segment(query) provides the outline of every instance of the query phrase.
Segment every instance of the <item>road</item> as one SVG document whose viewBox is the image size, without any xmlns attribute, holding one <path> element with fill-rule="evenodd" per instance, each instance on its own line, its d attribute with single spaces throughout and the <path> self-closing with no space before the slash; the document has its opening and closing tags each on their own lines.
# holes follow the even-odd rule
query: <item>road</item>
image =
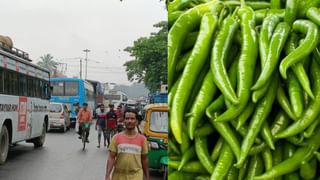
<svg viewBox="0 0 320 180">
<path fill-rule="evenodd" d="M 47 132 L 46 141 L 44 147 L 38 149 L 34 149 L 33 144 L 25 143 L 23 142 L 19 143 L 14 147 L 10 149 L 6 164 L 0 167 L 0 179 L 3 180 L 75 180 L 73 179 L 82 180 L 103 180 L 104 178 L 106 163 L 108 152 L 105 147 L 97 148 L 97 133 L 92 126 L 90 137 L 89 136 L 90 142 L 86 150 L 82 152 L 82 146 L 81 142 L 77 137 L 77 135 L 73 129 L 65 133 L 57 132 Z M 151 180 L 160 180 L 161 176 L 159 173 L 151 172 Z"/>
</svg>

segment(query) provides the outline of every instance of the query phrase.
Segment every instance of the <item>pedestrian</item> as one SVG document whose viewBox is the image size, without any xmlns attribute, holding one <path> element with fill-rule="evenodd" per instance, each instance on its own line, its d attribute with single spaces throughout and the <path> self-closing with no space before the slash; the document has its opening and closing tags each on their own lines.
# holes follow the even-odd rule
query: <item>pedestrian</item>
<svg viewBox="0 0 320 180">
<path fill-rule="evenodd" d="M 83 103 L 83 107 L 82 108 L 79 112 L 77 118 L 79 124 L 79 128 L 78 132 L 79 136 L 80 134 L 79 139 L 81 139 L 82 130 L 84 130 L 84 124 L 87 123 L 91 124 L 92 120 L 92 117 L 91 112 L 88 107 L 88 104 L 87 103 Z M 89 138 L 88 140 L 90 129 L 87 130 L 86 138 L 86 142 L 89 143 Z"/>
<path fill-rule="evenodd" d="M 123 110 L 121 105 L 118 105 L 117 108 L 116 112 L 117 118 L 117 131 L 120 132 L 124 129 L 123 113 Z"/>
<path fill-rule="evenodd" d="M 109 112 L 107 114 L 107 119 L 106 117 L 107 124 L 106 122 L 107 126 L 106 133 L 107 137 L 108 145 L 109 146 L 111 139 L 110 139 L 113 135 L 114 134 L 116 133 L 117 121 L 117 116 L 114 109 L 114 105 L 113 104 L 109 104 Z"/>
<path fill-rule="evenodd" d="M 124 113 L 125 130 L 120 133 L 116 134 L 112 139 L 109 148 L 109 154 L 107 162 L 106 173 L 105 180 L 143 180 L 143 176 L 146 180 L 150 180 L 149 173 L 148 150 L 148 144 L 146 138 L 135 130 L 135 128 L 137 125 L 137 118 L 138 114 L 135 110 L 131 109 L 127 109 Z"/>
<path fill-rule="evenodd" d="M 106 114 L 104 104 L 101 104 L 99 108 L 99 110 L 98 108 L 96 112 L 97 114 L 97 122 L 96 120 L 95 130 L 99 131 L 98 132 L 98 143 L 97 148 L 100 148 L 101 136 L 101 134 L 103 134 L 104 140 L 104 145 L 106 148 L 106 141 L 107 137 L 106 130 L 106 124 L 107 112 Z"/>
</svg>

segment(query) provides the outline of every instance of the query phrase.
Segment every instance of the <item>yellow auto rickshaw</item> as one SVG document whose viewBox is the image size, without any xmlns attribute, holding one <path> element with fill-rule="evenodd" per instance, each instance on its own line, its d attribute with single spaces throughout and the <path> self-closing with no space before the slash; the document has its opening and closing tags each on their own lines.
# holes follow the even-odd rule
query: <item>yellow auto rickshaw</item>
<svg viewBox="0 0 320 180">
<path fill-rule="evenodd" d="M 159 103 L 157 104 L 147 104 L 144 108 L 145 113 L 143 133 L 147 137 L 149 144 L 149 151 L 148 155 L 149 161 L 149 168 L 157 170 L 163 172 L 164 179 L 167 179 L 168 171 L 167 164 L 168 166 L 168 157 L 167 153 L 168 145 L 168 105 L 163 103 Z"/>
</svg>

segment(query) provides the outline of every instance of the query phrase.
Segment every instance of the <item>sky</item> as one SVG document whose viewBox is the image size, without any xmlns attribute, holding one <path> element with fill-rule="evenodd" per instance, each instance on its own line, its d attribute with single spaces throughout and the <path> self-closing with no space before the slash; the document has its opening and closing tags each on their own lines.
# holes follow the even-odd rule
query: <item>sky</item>
<svg viewBox="0 0 320 180">
<path fill-rule="evenodd" d="M 11 37 L 15 47 L 28 53 L 30 58 L 36 63 L 40 60 L 40 57 L 46 54 L 51 54 L 56 62 L 60 63 L 57 70 L 64 71 L 69 77 L 80 76 L 80 59 L 82 59 L 82 78 L 85 78 L 85 69 L 86 65 L 85 60 L 86 54 L 83 50 L 88 49 L 91 51 L 87 53 L 87 79 L 97 80 L 101 82 L 110 82 L 119 84 L 130 85 L 123 64 L 127 61 L 135 59 L 131 55 L 123 50 L 127 47 L 133 46 L 133 42 L 141 37 L 149 37 L 151 32 L 159 32 L 158 28 L 152 26 L 161 21 L 167 20 L 167 14 L 164 1 L 156 0 L 121 0 L 2 0 L 0 4 L 1 8 L 0 14 L 1 24 L 0 34 Z"/>
</svg>

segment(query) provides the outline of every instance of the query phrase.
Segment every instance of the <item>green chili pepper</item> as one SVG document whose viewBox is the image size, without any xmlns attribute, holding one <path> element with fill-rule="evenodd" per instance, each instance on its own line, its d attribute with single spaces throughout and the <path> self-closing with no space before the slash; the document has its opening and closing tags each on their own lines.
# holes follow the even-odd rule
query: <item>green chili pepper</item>
<svg viewBox="0 0 320 180">
<path fill-rule="evenodd" d="M 215 119 L 217 115 L 216 114 L 212 117 L 214 118 L 209 118 L 210 122 L 212 123 L 215 128 L 224 139 L 230 146 L 234 154 L 237 159 L 240 157 L 240 146 L 239 142 L 237 138 L 237 136 L 227 122 L 216 122 Z"/>
<path fill-rule="evenodd" d="M 265 121 L 262 126 L 261 133 L 262 138 L 264 139 L 266 143 L 269 147 L 269 148 L 273 150 L 275 149 L 274 145 L 273 138 L 272 134 L 267 121 Z"/>
<path fill-rule="evenodd" d="M 265 62 L 264 67 L 258 79 L 251 89 L 254 90 L 260 89 L 263 85 L 265 85 L 270 78 L 276 68 L 277 65 L 279 60 L 280 54 L 284 46 L 290 31 L 290 27 L 287 23 L 283 22 L 282 22 L 277 25 L 275 30 L 270 41 L 267 58 Z"/>
<path fill-rule="evenodd" d="M 182 47 L 182 52 L 188 51 L 192 50 L 192 49 L 194 46 L 196 41 L 199 34 L 199 32 L 197 31 L 193 31 L 195 32 L 189 32 L 191 33 L 187 34 L 186 38 L 184 40 Z M 178 60 L 177 66 L 179 65 L 181 60 L 179 62 Z"/>
<path fill-rule="evenodd" d="M 269 46 L 269 42 L 272 36 L 274 30 L 277 24 L 279 23 L 280 19 L 278 16 L 271 14 L 267 16 L 266 16 L 263 21 L 262 26 L 260 30 L 259 39 L 259 49 L 261 64 L 261 69 L 265 68 L 264 67 L 264 65 L 267 59 L 268 50 Z"/>
<path fill-rule="evenodd" d="M 269 2 L 259 1 L 246 1 L 246 5 L 250 7 L 255 10 L 265 9 L 270 8 L 270 4 Z M 241 3 L 242 2 L 236 1 L 231 0 L 229 1 L 224 1 L 224 4 L 227 6 L 234 6 L 238 7 Z"/>
<path fill-rule="evenodd" d="M 223 145 L 224 143 L 224 141 L 222 137 L 220 137 L 218 141 L 216 143 L 211 154 L 211 159 L 214 163 L 218 158 L 220 153 Z"/>
<path fill-rule="evenodd" d="M 231 168 L 235 158 L 234 157 L 232 150 L 228 144 L 229 143 L 224 143 L 218 160 L 215 167 L 210 179 L 213 180 L 223 180 L 227 175 L 230 168 Z"/>
<path fill-rule="evenodd" d="M 316 120 L 308 127 L 306 131 L 304 131 L 303 135 L 305 135 L 303 136 L 307 138 L 311 137 L 314 132 L 315 128 L 316 129 L 320 122 L 320 117 L 318 116 Z"/>
<path fill-rule="evenodd" d="M 308 162 L 302 162 L 301 166 L 300 167 L 300 176 L 304 179 L 312 179 L 316 176 L 317 168 L 317 160 L 314 158 L 312 159 Z"/>
<path fill-rule="evenodd" d="M 188 6 L 192 1 L 193 0 L 175 0 L 171 2 L 169 1 L 167 6 L 168 8 L 169 15 L 170 14 L 174 12 L 174 11 L 181 10 Z"/>
<path fill-rule="evenodd" d="M 181 170 L 182 167 L 193 158 L 196 156 L 195 150 L 194 146 L 190 146 L 192 147 L 189 147 L 189 149 L 187 149 L 185 153 L 183 153 L 178 170 Z M 171 161 L 171 158 L 170 159 Z"/>
<path fill-rule="evenodd" d="M 296 76 L 297 77 L 299 82 L 302 87 L 313 100 L 314 98 L 314 96 L 311 90 L 310 83 L 307 73 L 306 73 L 302 63 L 300 62 L 298 63 L 293 65 L 292 68 L 293 71 Z M 298 36 L 296 33 L 292 32 L 287 42 L 285 50 L 286 54 L 287 55 L 288 55 L 293 51 L 295 50 L 297 45 L 298 45 Z"/>
<path fill-rule="evenodd" d="M 187 133 L 188 132 L 183 131 L 182 134 L 182 141 L 180 145 L 180 150 L 183 155 L 190 147 L 191 143 L 191 142 Z M 184 130 L 186 127 L 185 123 L 182 124 Z"/>
<path fill-rule="evenodd" d="M 272 153 L 271 152 L 269 148 L 267 148 L 262 152 L 262 156 L 264 161 L 264 166 L 266 171 L 271 169 L 273 165 Z"/>
<path fill-rule="evenodd" d="M 175 22 L 184 12 L 185 11 L 175 11 L 171 13 L 168 13 L 168 27 L 171 27 Z"/>
<path fill-rule="evenodd" d="M 185 112 L 190 112 L 196 98 L 202 86 L 204 80 L 206 76 L 209 71 L 210 67 L 208 66 L 204 67 L 203 67 L 201 72 L 198 74 L 197 79 L 197 80 L 194 85 L 192 89 L 191 88 L 190 96 L 188 98 L 186 105 L 184 109 Z M 185 113 L 185 117 L 187 118 L 191 116 L 193 114 L 189 113 Z M 206 63 L 210 62 L 208 60 L 210 59 L 207 59 Z"/>
<path fill-rule="evenodd" d="M 237 130 L 241 129 L 239 128 L 242 127 L 249 118 L 254 111 L 255 108 L 255 104 L 251 102 L 249 102 L 249 104 L 247 106 L 239 116 L 237 122 L 238 122 L 237 125 Z"/>
<path fill-rule="evenodd" d="M 296 147 L 290 143 L 289 142 L 285 142 L 283 150 L 284 150 L 283 155 L 284 159 L 288 159 L 288 158 L 292 157 L 292 156 L 294 153 L 296 149 Z M 285 176 L 285 180 L 297 179 L 298 180 L 299 178 L 299 173 L 298 175 L 295 171 L 294 173 L 286 174 Z M 297 176 L 298 178 L 298 179 L 296 178 Z"/>
<path fill-rule="evenodd" d="M 287 141 L 297 146 L 302 146 L 306 145 L 304 141 L 304 136 L 302 135 L 298 135 L 296 136 L 291 136 L 285 139 L 287 140 Z"/>
<path fill-rule="evenodd" d="M 285 10 L 283 9 L 262 9 L 258 10 L 255 10 L 255 18 L 256 24 L 259 24 L 264 21 L 264 18 L 272 14 L 272 15 L 276 15 L 278 17 L 282 20 L 284 19 L 285 14 Z"/>
<path fill-rule="evenodd" d="M 188 59 L 189 59 L 190 56 L 192 51 L 189 51 L 185 53 L 186 54 L 181 55 L 179 62 L 177 64 L 176 68 L 176 72 L 179 73 L 183 72 L 183 70 L 186 64 Z M 179 77 L 181 77 L 180 75 Z"/>
<path fill-rule="evenodd" d="M 251 157 L 248 169 L 247 175 L 245 179 L 248 180 L 253 180 L 254 176 L 261 174 L 263 171 L 263 163 L 262 163 L 263 161 L 259 155 L 255 155 Z"/>
<path fill-rule="evenodd" d="M 318 160 L 319 162 L 320 160 L 320 153 L 319 152 L 315 152 L 316 157 Z"/>
<path fill-rule="evenodd" d="M 253 103 L 257 103 L 266 93 L 268 90 L 271 83 L 270 79 L 268 80 L 267 80 L 266 84 L 261 87 L 262 88 L 253 91 L 252 96 L 252 101 Z"/>
<path fill-rule="evenodd" d="M 222 114 L 215 121 L 228 121 L 236 118 L 242 111 L 246 106 L 250 98 L 250 89 L 252 84 L 255 67 L 258 51 L 258 46 L 257 37 L 256 33 L 254 29 L 255 27 L 254 12 L 251 8 L 246 6 L 239 8 L 238 13 L 240 20 L 240 26 L 242 39 L 241 52 L 239 60 L 237 80 L 237 93 L 239 100 L 239 104 L 230 107 Z"/>
<path fill-rule="evenodd" d="M 201 163 L 207 171 L 207 172 L 211 174 L 213 172 L 214 168 L 213 162 L 210 158 L 209 151 L 208 153 L 207 141 L 207 137 L 195 137 L 195 150 L 199 160 L 200 160 Z"/>
<path fill-rule="evenodd" d="M 205 123 L 205 124 L 195 130 L 194 136 L 197 137 L 204 136 L 208 136 L 213 133 L 215 132 L 215 130 L 212 125 L 208 122 Z"/>
<path fill-rule="evenodd" d="M 318 47 L 316 47 L 313 51 L 313 57 L 320 65 L 320 51 Z"/>
<path fill-rule="evenodd" d="M 256 180 L 261 180 L 273 178 L 292 172 L 296 170 L 300 167 L 301 162 L 305 161 L 309 161 L 313 156 L 315 151 L 319 148 L 320 144 L 319 137 L 320 139 L 320 130 L 318 127 L 316 131 L 316 133 L 311 137 L 307 140 L 306 146 L 303 146 L 297 149 L 295 153 L 289 158 L 276 165 L 270 170 L 261 175 L 254 178 Z"/>
<path fill-rule="evenodd" d="M 224 107 L 224 96 L 222 95 L 220 95 L 217 99 L 212 102 L 206 109 L 206 116 L 211 119 L 215 118 L 215 113 L 220 110 Z"/>
<path fill-rule="evenodd" d="M 271 9 L 281 9 L 281 0 L 270 0 L 270 5 Z"/>
<path fill-rule="evenodd" d="M 236 95 L 232 87 L 229 79 L 227 73 L 226 69 L 224 66 L 224 62 L 226 61 L 228 52 L 229 52 L 231 45 L 233 41 L 234 35 L 239 25 L 236 19 L 231 16 L 229 16 L 224 20 L 220 31 L 219 31 L 213 46 L 211 60 L 211 69 L 214 75 L 213 78 L 214 81 L 217 86 L 224 95 L 226 99 L 230 100 L 233 103 L 238 103 L 238 100 Z"/>
<path fill-rule="evenodd" d="M 169 137 L 169 142 L 171 142 L 167 144 L 169 144 L 169 150 L 178 155 L 180 155 L 180 151 L 175 140 L 175 139 L 170 136 Z"/>
<path fill-rule="evenodd" d="M 303 19 L 304 17 L 305 19 L 307 15 L 306 15 L 309 8 L 314 7 L 319 7 L 320 5 L 320 1 L 318 0 L 302 0 L 304 1 L 299 1 L 298 18 Z"/>
<path fill-rule="evenodd" d="M 187 101 L 187 99 L 189 96 L 193 85 L 199 72 L 204 64 L 204 63 L 208 56 L 210 45 L 211 39 L 217 23 L 217 17 L 209 13 L 208 13 L 203 16 L 201 24 L 198 38 L 194 48 L 193 49 L 190 57 L 184 69 L 182 76 L 172 103 L 172 106 L 176 109 L 171 114 L 171 128 L 174 129 L 173 134 L 179 143 L 181 143 L 181 126 Z"/>
<path fill-rule="evenodd" d="M 225 179 L 228 180 L 234 180 L 238 179 L 239 175 L 239 169 L 233 166 L 232 166 L 227 175 Z"/>
<path fill-rule="evenodd" d="M 242 168 L 239 169 L 239 173 L 238 180 L 243 180 L 247 172 L 247 170 L 249 166 L 249 160 L 246 160 Z"/>
<path fill-rule="evenodd" d="M 203 166 L 199 161 L 191 161 L 187 163 L 182 167 L 180 171 L 184 172 L 193 173 L 198 173 L 202 174 L 207 173 L 207 172 Z M 178 169 L 179 165 L 180 165 L 180 161 L 169 160 L 168 162 L 168 166 L 174 169 Z"/>
<path fill-rule="evenodd" d="M 173 98 L 176 92 L 176 90 L 180 81 L 181 77 L 180 75 L 179 77 L 176 81 L 173 86 L 170 90 L 168 96 L 168 106 L 171 107 Z"/>
<path fill-rule="evenodd" d="M 295 135 L 303 131 L 316 119 L 320 112 L 319 108 L 320 106 L 320 67 L 318 63 L 314 60 L 312 62 L 311 69 L 311 73 L 313 78 L 314 84 L 314 92 L 316 92 L 316 94 L 315 99 L 311 102 L 310 102 L 308 106 L 299 120 L 296 121 L 287 128 L 276 135 L 277 138 L 283 138 Z"/>
<path fill-rule="evenodd" d="M 275 97 L 276 96 L 274 92 L 270 90 L 262 100 L 258 102 L 256 109 L 250 122 L 249 129 L 247 134 L 244 138 L 242 142 L 241 148 L 240 159 L 238 159 L 238 161 L 236 165 L 236 167 L 240 168 L 243 164 L 249 153 L 250 149 L 254 143 L 254 141 L 258 134 L 264 122 L 268 116 L 271 110 Z M 277 89 L 278 83 L 278 77 L 274 75 L 270 89 Z"/>
<path fill-rule="evenodd" d="M 192 138 L 193 140 L 194 136 L 195 130 L 201 118 L 204 116 L 206 107 L 209 105 L 217 91 L 217 89 L 213 81 L 213 76 L 212 71 L 208 71 L 208 72 L 203 82 L 196 98 L 193 102 L 190 113 L 192 115 L 188 118 L 187 123 L 188 134 L 191 140 Z"/>
<path fill-rule="evenodd" d="M 168 85 L 169 89 L 170 89 L 172 85 L 175 78 L 174 75 L 177 62 L 185 39 L 188 33 L 192 32 L 194 29 L 198 27 L 204 14 L 211 11 L 212 12 L 217 13 L 222 8 L 222 4 L 220 2 L 216 1 L 211 1 L 211 2 L 203 4 L 200 5 L 188 10 L 179 17 L 170 29 L 168 35 Z"/>
<path fill-rule="evenodd" d="M 284 110 L 289 117 L 294 120 L 297 120 L 297 116 L 296 118 L 295 115 L 291 109 L 291 106 L 282 86 L 280 85 L 279 84 L 277 91 L 277 101 L 282 108 L 282 110 Z"/>
<path fill-rule="evenodd" d="M 287 23 L 291 26 L 292 24 L 295 20 L 297 15 L 298 7 L 298 0 L 286 0 L 286 4 L 285 13 L 284 21 Z"/>
<path fill-rule="evenodd" d="M 299 82 L 296 77 L 294 73 L 290 71 L 288 73 L 288 88 L 289 96 L 292 108 L 293 113 L 295 114 L 295 117 L 300 118 L 303 112 L 304 108 L 304 99 L 302 87 L 300 86 Z"/>
<path fill-rule="evenodd" d="M 179 171 L 175 171 L 173 172 L 168 175 L 168 179 L 173 180 L 195 180 L 193 179 L 197 177 L 196 176 L 200 175 L 198 174 L 192 173 L 188 173 Z"/>
<path fill-rule="evenodd" d="M 281 76 L 285 79 L 287 78 L 287 74 L 286 73 L 287 69 L 293 65 L 294 64 L 300 61 L 311 53 L 318 43 L 319 41 L 319 33 L 317 25 L 316 25 L 312 22 L 308 20 L 297 20 L 293 23 L 292 27 L 294 31 L 297 31 L 306 34 L 306 36 L 302 44 L 282 60 L 279 68 Z"/>
<path fill-rule="evenodd" d="M 307 10 L 306 15 L 308 18 L 319 26 L 320 24 L 320 9 L 316 7 L 311 7 Z"/>
<path fill-rule="evenodd" d="M 198 176 L 194 179 L 197 180 L 210 180 L 210 175 L 201 175 L 199 176 Z"/>
</svg>

